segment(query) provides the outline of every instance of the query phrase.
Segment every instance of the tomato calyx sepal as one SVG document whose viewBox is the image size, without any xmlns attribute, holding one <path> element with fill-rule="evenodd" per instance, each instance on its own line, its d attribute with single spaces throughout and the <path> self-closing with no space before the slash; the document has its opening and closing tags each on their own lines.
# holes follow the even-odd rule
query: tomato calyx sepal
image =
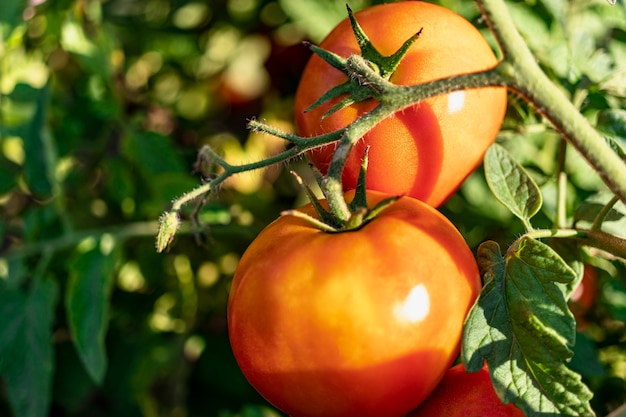
<svg viewBox="0 0 626 417">
<path fill-rule="evenodd" d="M 366 76 L 351 68 L 347 59 L 306 41 L 304 45 L 326 62 L 346 75 L 348 79 L 343 83 L 331 88 L 307 108 L 303 111 L 308 112 L 335 98 L 344 95 L 346 96 L 322 115 L 322 119 L 352 104 L 370 99 L 380 100 L 381 92 L 377 90 Z M 349 19 L 361 53 L 361 57 L 365 60 L 368 66 L 379 76 L 386 81 L 388 81 L 412 45 L 422 34 L 423 27 L 403 43 L 399 49 L 392 54 L 387 56 L 383 55 L 373 44 L 356 19 L 351 8 L 346 4 Z"/>
<path fill-rule="evenodd" d="M 402 196 L 393 196 L 383 199 L 370 209 L 367 199 L 367 190 L 366 177 L 369 147 L 367 147 L 362 160 L 360 172 L 357 184 L 351 201 L 347 204 L 350 216 L 344 220 L 334 212 L 331 202 L 330 192 L 325 186 L 324 178 L 318 170 L 312 167 L 317 182 L 329 203 L 329 209 L 325 208 L 312 190 L 302 179 L 298 174 L 292 171 L 292 173 L 301 187 L 303 188 L 309 200 L 317 215 L 316 217 L 295 209 L 283 211 L 280 215 L 292 215 L 303 219 L 324 232 L 335 233 L 357 230 L 372 220 L 386 208 L 398 200 Z"/>
</svg>

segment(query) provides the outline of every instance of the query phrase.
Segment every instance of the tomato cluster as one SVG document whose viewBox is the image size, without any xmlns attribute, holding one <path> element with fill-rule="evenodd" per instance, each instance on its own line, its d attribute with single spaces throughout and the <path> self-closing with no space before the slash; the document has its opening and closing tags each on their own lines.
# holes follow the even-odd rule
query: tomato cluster
<svg viewBox="0 0 626 417">
<path fill-rule="evenodd" d="M 300 215 L 283 215 L 265 228 L 246 250 L 235 273 L 228 303 L 229 334 L 234 355 L 247 380 L 271 403 L 293 417 L 401 417 L 415 409 L 433 392 L 458 356 L 464 320 L 480 291 L 481 281 L 473 254 L 453 224 L 436 210 L 477 166 L 500 127 L 506 106 L 506 91 L 497 87 L 456 92 L 429 99 L 392 116 L 368 132 L 349 156 L 341 179 L 346 191 L 356 187 L 363 146 L 370 146 L 366 196 L 369 209 L 391 196 L 403 195 L 372 218 L 347 231 L 327 232 L 304 217 L 324 219 L 313 204 L 299 209 Z M 356 14 L 357 20 L 381 54 L 392 54 L 408 38 L 423 27 L 420 39 L 412 45 L 389 80 L 396 84 L 417 84 L 450 76 L 493 68 L 498 62 L 486 41 L 470 23 L 445 8 L 416 0 L 375 6 Z M 345 74 L 315 55 L 304 70 L 295 105 L 297 127 L 303 136 L 314 136 L 342 128 L 377 105 L 373 98 L 360 102 L 323 117 L 341 96 L 310 111 L 304 111 L 327 91 L 347 80 Z M 339 24 L 320 46 L 343 57 L 360 53 L 348 20 Z M 324 173 L 335 148 L 330 146 L 312 151 L 308 157 Z M 355 195 L 351 191 L 346 194 L 347 201 Z"/>
</svg>

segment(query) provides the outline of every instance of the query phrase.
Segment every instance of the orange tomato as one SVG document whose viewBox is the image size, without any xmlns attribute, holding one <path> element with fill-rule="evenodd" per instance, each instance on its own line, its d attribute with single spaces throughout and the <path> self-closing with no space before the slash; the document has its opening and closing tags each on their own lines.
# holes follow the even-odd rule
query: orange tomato
<svg viewBox="0 0 626 417">
<path fill-rule="evenodd" d="M 228 320 L 230 340 L 236 360 L 247 379 L 269 402 L 293 417 L 400 417 L 416 407 L 435 387 L 458 354 L 463 322 L 482 286 L 474 257 L 456 228 L 435 209 L 413 198 L 403 197 L 359 229 L 340 233 L 324 233 L 305 220 L 291 215 L 282 216 L 264 229 L 246 250 L 235 273 L 228 304 Z M 373 205 L 387 196 L 373 191 L 368 193 L 368 201 Z M 313 209 L 309 206 L 299 209 L 313 215 Z"/>
<path fill-rule="evenodd" d="M 371 146 L 369 153 L 368 188 L 395 195 L 410 195 L 437 208 L 454 192 L 481 161 L 487 148 L 493 143 L 503 121 L 507 103 L 506 88 L 490 87 L 455 92 L 430 98 L 387 118 L 364 136 L 349 156 L 343 174 L 344 189 L 353 189 L 356 185 L 363 151 L 367 145 Z M 410 48 L 389 81 L 399 85 L 413 85 L 451 76 L 489 69 L 497 65 L 497 60 L 489 45 L 478 30 L 464 18 L 441 6 L 417 1 L 403 1 L 374 6 L 357 13 L 356 18 L 376 48 L 384 55 L 391 55 L 409 38 L 423 27 L 422 35 Z M 299 133 L 304 136 L 314 136 L 343 128 L 378 104 L 372 100 L 357 103 L 322 119 L 322 115 L 343 97 L 336 98 L 309 112 L 304 111 L 328 90 L 346 81 L 346 75 L 314 55 L 305 68 L 295 98 L 295 118 Z M 319 46 L 344 57 L 360 53 L 348 19 L 337 26 Z M 311 160 L 324 174 L 328 168 L 335 146 L 327 146 L 308 153 Z"/>
</svg>

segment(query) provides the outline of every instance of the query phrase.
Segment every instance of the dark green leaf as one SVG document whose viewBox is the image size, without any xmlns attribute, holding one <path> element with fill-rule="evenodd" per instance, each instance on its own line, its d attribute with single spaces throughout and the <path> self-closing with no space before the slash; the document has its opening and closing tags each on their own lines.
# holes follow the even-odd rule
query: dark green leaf
<svg viewBox="0 0 626 417">
<path fill-rule="evenodd" d="M 574 215 L 574 221 L 584 221 L 593 222 L 604 207 L 604 205 L 599 203 L 593 202 L 583 202 L 578 206 Z M 624 214 L 621 213 L 615 209 L 610 209 L 603 221 L 618 221 L 624 218 Z"/>
<path fill-rule="evenodd" d="M 571 358 L 575 335 L 575 323 L 564 296 L 564 286 L 575 278 L 574 271 L 547 245 L 528 238 L 520 238 L 503 257 L 498 246 L 495 242 L 485 242 L 479 249 L 479 265 L 485 280 L 485 286 L 477 302 L 469 314 L 464 331 L 462 356 L 469 372 L 478 371 L 486 359 L 496 391 L 504 402 L 513 402 L 529 416 L 593 416 L 589 403 L 592 394 L 581 381 L 580 376 L 566 367 L 566 361 Z"/>
<path fill-rule="evenodd" d="M 24 177 L 29 187 L 34 194 L 41 196 L 49 196 L 52 192 L 52 180 L 51 175 L 53 167 L 50 167 L 50 161 L 56 158 L 52 155 L 56 150 L 51 146 L 51 133 L 47 125 L 46 114 L 49 103 L 49 87 L 40 90 L 36 103 L 36 110 L 32 119 L 23 130 L 23 144 L 25 157 L 24 164 Z"/>
<path fill-rule="evenodd" d="M 28 271 L 23 258 L 19 257 L 14 257 L 7 260 L 7 264 L 8 274 L 3 284 L 0 288 L 8 289 L 16 289 L 23 284 L 25 280 L 28 276 Z"/>
<path fill-rule="evenodd" d="M 125 153 L 139 168 L 146 177 L 151 177 L 160 174 L 168 174 L 186 172 L 185 166 L 169 138 L 152 132 L 130 132 L 124 140 L 123 148 Z"/>
<path fill-rule="evenodd" d="M 103 170 L 106 176 L 106 189 L 108 193 L 120 206 L 126 198 L 132 198 L 135 194 L 135 184 L 133 181 L 133 175 L 131 170 L 129 164 L 122 160 L 122 158 L 111 158 L 103 161 Z"/>
<path fill-rule="evenodd" d="M 567 0 L 541 0 L 541 2 L 544 6 L 550 13 L 556 21 L 563 26 L 564 26 L 567 15 L 568 9 L 568 4 Z"/>
<path fill-rule="evenodd" d="M 568 367 L 574 371 L 579 373 L 585 377 L 590 378 L 597 378 L 606 377 L 607 371 L 604 364 L 600 361 L 597 349 L 594 343 L 587 334 L 583 332 L 578 332 L 576 339 L 576 344 L 574 347 L 574 355 Z"/>
<path fill-rule="evenodd" d="M 597 127 L 603 132 L 613 137 L 622 141 L 622 143 L 626 142 L 626 110 L 620 109 L 609 109 L 599 112 L 597 120 Z"/>
<path fill-rule="evenodd" d="M 17 83 L 12 92 L 8 96 L 12 100 L 16 102 L 28 103 L 37 101 L 42 91 L 38 89 L 29 84 L 25 83 Z"/>
<path fill-rule="evenodd" d="M 488 150 L 485 156 L 485 173 L 488 184 L 493 193 L 499 201 L 503 203 L 508 209 L 526 224 L 529 222 L 530 218 L 538 212 L 542 204 L 542 199 L 540 191 L 533 179 L 528 175 L 522 166 L 518 164 L 506 150 L 499 145 L 493 144 Z"/>
<path fill-rule="evenodd" d="M 575 273 L 575 279 L 566 284 L 561 287 L 564 291 L 564 295 L 565 299 L 569 300 L 572 294 L 582 279 L 584 271 L 583 255 L 580 246 L 569 240 L 555 238 L 549 242 L 549 245 Z"/>
<path fill-rule="evenodd" d="M 613 138 L 607 137 L 606 140 L 612 149 L 622 160 L 626 162 L 626 152 L 625 152 L 623 147 L 615 140 Z"/>
<path fill-rule="evenodd" d="M 0 36 L 5 39 L 19 23 L 21 19 L 20 13 L 23 9 L 26 2 L 25 0 L 4 0 L 0 2 Z"/>
<path fill-rule="evenodd" d="M 607 302 L 606 305 L 609 310 L 611 317 L 619 321 L 626 321 L 626 301 L 624 297 L 626 293 L 626 283 L 618 279 L 612 279 L 607 282 L 603 289 L 603 295 Z"/>
<path fill-rule="evenodd" d="M 0 373 L 6 382 L 7 395 L 15 416 L 26 417 L 47 417 L 49 413 L 53 367 L 52 322 L 58 294 L 57 283 L 48 279 L 35 279 L 30 289 L 27 293 L 15 288 L 7 288 L 4 284 L 0 284 Z"/>
<path fill-rule="evenodd" d="M 15 186 L 17 178 L 19 172 L 19 168 L 16 164 L 0 155 L 0 194 L 4 194 L 8 192 Z"/>
<path fill-rule="evenodd" d="M 104 341 L 108 325 L 109 302 L 116 259 L 115 252 L 100 245 L 86 252 L 78 254 L 72 261 L 70 265 L 70 278 L 67 289 L 66 304 L 68 319 L 78 353 L 88 373 L 96 383 L 101 383 L 106 372 L 107 362 Z"/>
</svg>

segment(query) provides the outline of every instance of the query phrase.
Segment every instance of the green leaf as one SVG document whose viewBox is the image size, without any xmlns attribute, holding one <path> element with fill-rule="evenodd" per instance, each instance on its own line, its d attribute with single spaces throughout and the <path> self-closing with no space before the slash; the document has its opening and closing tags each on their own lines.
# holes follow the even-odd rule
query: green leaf
<svg viewBox="0 0 626 417">
<path fill-rule="evenodd" d="M 340 21 L 346 18 L 346 2 L 340 2 L 332 0 L 280 0 L 279 3 L 281 7 L 296 25 L 308 35 L 307 37 L 318 44 Z M 363 1 L 350 1 L 350 7 L 356 11 L 364 6 Z"/>
<path fill-rule="evenodd" d="M 58 293 L 57 285 L 53 280 L 39 278 L 34 280 L 28 293 L 16 288 L 9 288 L 0 282 L 0 373 L 6 382 L 7 396 L 15 416 L 26 417 L 45 417 L 49 415 L 49 410 L 54 362 L 52 338 L 52 324 Z"/>
<path fill-rule="evenodd" d="M 19 171 L 19 166 L 11 161 L 0 155 L 0 194 L 4 194 L 9 192 L 16 184 Z"/>
<path fill-rule="evenodd" d="M 475 372 L 487 361 L 496 392 L 504 402 L 513 402 L 529 416 L 594 416 L 589 404 L 592 394 L 582 382 L 580 376 L 566 367 L 566 363 L 573 355 L 571 348 L 575 339 L 575 321 L 567 305 L 564 286 L 575 278 L 575 273 L 550 247 L 540 242 L 524 237 L 512 246 L 503 257 L 496 242 L 484 242 L 479 249 L 479 265 L 485 281 L 485 286 L 468 317 L 464 328 L 462 357 L 468 371 Z"/>
<path fill-rule="evenodd" d="M 107 359 L 104 342 L 108 324 L 109 303 L 117 252 L 113 251 L 102 244 L 86 252 L 80 253 L 70 262 L 70 278 L 68 284 L 66 298 L 66 307 L 70 329 L 74 337 L 74 342 L 78 353 L 90 377 L 98 384 L 102 382 L 107 368 Z"/>
<path fill-rule="evenodd" d="M 600 84 L 600 89 L 611 95 L 618 97 L 625 98 L 626 96 L 626 70 L 622 70 L 614 73 Z"/>
<path fill-rule="evenodd" d="M 171 175 L 174 173 L 183 173 L 187 171 L 178 152 L 169 138 L 165 136 L 152 132 L 130 132 L 124 139 L 123 148 L 124 154 L 136 164 L 141 171 L 143 175 L 150 179 L 154 176 L 161 174 Z"/>
<path fill-rule="evenodd" d="M 0 36 L 5 39 L 19 23 L 21 20 L 21 12 L 24 8 L 26 1 L 24 0 L 4 0 L 0 2 Z"/>
<path fill-rule="evenodd" d="M 617 140 L 621 141 L 622 144 L 626 143 L 626 110 L 618 109 L 610 109 L 601 111 L 598 115 L 597 126 L 601 131 Z"/>
<path fill-rule="evenodd" d="M 8 273 L 4 280 L 0 286 L 0 289 L 12 290 L 20 287 L 28 277 L 29 272 L 25 263 L 24 259 L 20 257 L 12 257 L 5 260 Z"/>
<path fill-rule="evenodd" d="M 625 152 L 623 147 L 617 141 L 610 137 L 607 137 L 606 140 L 609 145 L 614 152 L 624 161 L 626 162 L 626 152 Z"/>
<path fill-rule="evenodd" d="M 516 216 L 521 219 L 528 228 L 530 228 L 529 220 L 540 210 L 542 203 L 542 197 L 539 189 L 533 179 L 529 176 L 521 165 L 517 163 L 507 151 L 499 145 L 494 144 L 487 151 L 484 162 L 486 179 L 489 186 L 496 198 L 503 204 Z"/>
<path fill-rule="evenodd" d="M 597 348 L 591 338 L 585 332 L 578 332 L 576 339 L 576 344 L 574 348 L 574 355 L 571 362 L 568 365 L 569 368 L 588 378 L 602 378 L 606 377 L 607 373 L 606 365 L 601 362 Z"/>
<path fill-rule="evenodd" d="M 593 222 L 601 211 L 604 209 L 605 205 L 597 202 L 583 202 L 578 206 L 574 215 L 574 222 L 582 221 Z M 624 218 L 624 214 L 613 208 L 608 211 L 604 220 L 608 222 L 614 221 L 618 221 Z"/>
<path fill-rule="evenodd" d="M 116 157 L 112 157 L 102 162 L 102 169 L 106 176 L 107 180 L 105 184 L 106 190 L 114 201 L 121 205 L 125 199 L 135 196 L 136 191 L 131 168 L 122 158 Z"/>
<path fill-rule="evenodd" d="M 57 151 L 51 147 L 50 131 L 47 126 L 47 112 L 49 104 L 49 86 L 40 90 L 36 102 L 36 110 L 33 117 L 27 126 L 23 127 L 23 143 L 25 159 L 24 162 L 24 177 L 31 191 L 35 194 L 41 196 L 49 196 L 52 192 L 53 182 L 52 173 L 54 167 L 50 167 L 50 162 L 57 157 L 51 154 Z"/>
<path fill-rule="evenodd" d="M 563 27 L 565 25 L 567 14 L 569 8 L 569 4 L 567 0 L 541 0 L 541 2 L 544 6 L 549 12 L 556 21 Z"/>
</svg>

